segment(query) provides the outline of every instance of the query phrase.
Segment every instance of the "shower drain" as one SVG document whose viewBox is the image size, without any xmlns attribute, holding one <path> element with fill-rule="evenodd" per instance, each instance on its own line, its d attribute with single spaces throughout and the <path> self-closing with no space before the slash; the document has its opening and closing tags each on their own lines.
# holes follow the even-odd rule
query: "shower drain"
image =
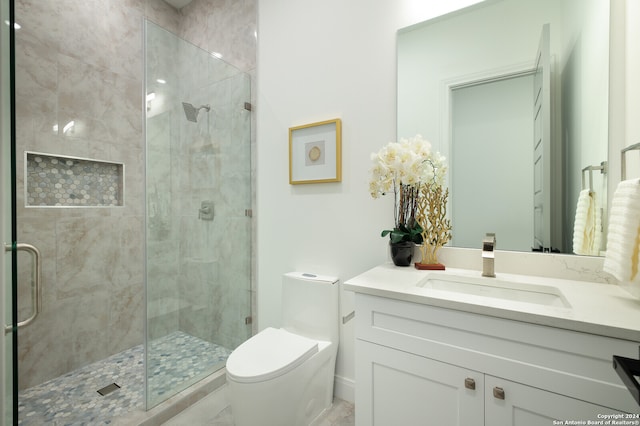
<svg viewBox="0 0 640 426">
<path fill-rule="evenodd" d="M 118 384 L 114 383 L 112 383 L 102 388 L 97 391 L 101 396 L 104 396 L 115 391 L 121 387 Z"/>
</svg>

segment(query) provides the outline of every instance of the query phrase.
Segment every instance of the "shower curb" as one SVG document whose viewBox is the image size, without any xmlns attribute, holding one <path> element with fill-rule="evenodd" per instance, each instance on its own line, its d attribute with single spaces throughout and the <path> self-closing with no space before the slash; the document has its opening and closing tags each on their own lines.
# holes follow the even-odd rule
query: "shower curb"
<svg viewBox="0 0 640 426">
<path fill-rule="evenodd" d="M 200 400 L 226 384 L 226 369 L 222 368 L 192 385 L 188 388 L 170 398 L 148 411 L 137 410 L 114 420 L 113 426 L 157 426 L 164 423 Z"/>
</svg>

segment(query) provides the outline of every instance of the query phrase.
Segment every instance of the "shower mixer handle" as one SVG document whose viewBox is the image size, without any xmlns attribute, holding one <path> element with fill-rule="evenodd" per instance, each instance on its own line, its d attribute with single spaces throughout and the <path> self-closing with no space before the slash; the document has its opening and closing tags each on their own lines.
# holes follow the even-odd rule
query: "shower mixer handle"
<svg viewBox="0 0 640 426">
<path fill-rule="evenodd" d="M 214 208 L 213 201 L 206 200 L 201 202 L 201 206 L 199 209 L 198 219 L 205 220 L 210 221 L 214 219 Z"/>
</svg>

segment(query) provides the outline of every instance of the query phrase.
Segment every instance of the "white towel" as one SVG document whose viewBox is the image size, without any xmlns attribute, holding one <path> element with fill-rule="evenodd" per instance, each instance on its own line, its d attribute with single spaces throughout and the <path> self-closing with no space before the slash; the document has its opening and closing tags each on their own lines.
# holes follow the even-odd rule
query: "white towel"
<svg viewBox="0 0 640 426">
<path fill-rule="evenodd" d="M 596 256 L 600 256 L 601 252 L 601 244 L 603 235 L 602 218 L 602 211 L 595 193 L 592 193 L 593 200 L 593 204 L 595 215 L 595 222 L 594 237 L 592 246 L 591 255 Z"/>
<path fill-rule="evenodd" d="M 603 269 L 622 282 L 640 282 L 640 274 L 638 274 L 638 266 L 640 259 L 640 179 L 621 181 L 614 194 L 611 205 L 607 240 L 606 255 Z"/>
<path fill-rule="evenodd" d="M 595 193 L 587 189 L 580 191 L 578 199 L 574 223 L 573 244 L 573 250 L 575 254 L 584 255 L 598 255 L 600 250 L 601 234 L 601 219 L 600 210 L 597 204 Z"/>
</svg>

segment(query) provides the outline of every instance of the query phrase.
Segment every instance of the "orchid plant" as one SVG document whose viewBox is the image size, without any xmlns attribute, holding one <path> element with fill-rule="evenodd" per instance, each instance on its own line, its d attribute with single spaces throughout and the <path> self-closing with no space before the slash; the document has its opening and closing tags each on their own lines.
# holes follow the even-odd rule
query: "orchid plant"
<svg viewBox="0 0 640 426">
<path fill-rule="evenodd" d="M 420 135 L 389 143 L 378 152 L 371 155 L 373 165 L 371 169 L 369 187 L 371 196 L 375 199 L 392 192 L 394 196 L 394 228 L 381 231 L 381 236 L 390 236 L 391 242 L 411 241 L 417 244 L 422 243 L 422 229 L 416 220 L 418 201 L 423 187 L 432 188 L 440 186 L 444 183 L 446 172 L 445 158 L 436 152 L 432 152 L 431 144 Z"/>
</svg>

